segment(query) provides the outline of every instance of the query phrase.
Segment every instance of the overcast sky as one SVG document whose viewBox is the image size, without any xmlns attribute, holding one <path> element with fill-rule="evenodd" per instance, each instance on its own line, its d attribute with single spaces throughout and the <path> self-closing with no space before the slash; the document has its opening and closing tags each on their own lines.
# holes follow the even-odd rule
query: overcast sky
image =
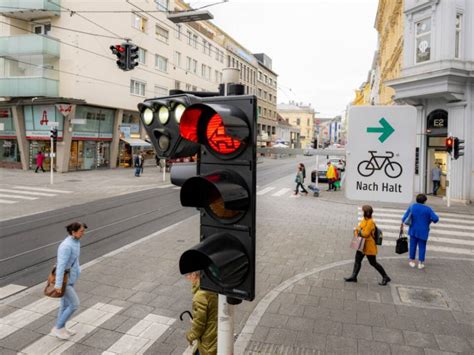
<svg viewBox="0 0 474 355">
<path fill-rule="evenodd" d="M 302 0 L 298 1 L 258 0 L 230 0 L 229 2 L 207 8 L 214 16 L 214 23 L 254 53 L 264 52 L 272 58 L 274 71 L 278 74 L 278 103 L 291 100 L 311 104 L 321 117 L 339 115 L 354 97 L 354 91 L 366 80 L 372 61 L 377 41 L 377 33 L 374 26 L 378 0 Z M 189 2 L 195 8 L 217 1 L 197 1 Z"/>
</svg>

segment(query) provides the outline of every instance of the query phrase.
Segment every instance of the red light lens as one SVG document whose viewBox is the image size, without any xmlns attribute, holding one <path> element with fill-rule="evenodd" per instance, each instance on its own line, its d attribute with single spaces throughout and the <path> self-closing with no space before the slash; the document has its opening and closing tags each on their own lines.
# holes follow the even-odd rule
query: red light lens
<svg viewBox="0 0 474 355">
<path fill-rule="evenodd" d="M 214 114 L 209 121 L 206 131 L 206 137 L 209 145 L 212 149 L 218 153 L 223 154 L 230 154 L 235 152 L 240 146 L 241 142 L 225 134 L 225 128 L 221 116 Z"/>
<path fill-rule="evenodd" d="M 202 111 L 199 109 L 194 108 L 190 108 L 185 110 L 181 117 L 179 127 L 180 131 L 180 135 L 187 140 L 192 141 L 198 143 L 197 125 Z"/>
<path fill-rule="evenodd" d="M 123 46 L 117 45 L 116 44 L 116 49 L 120 52 L 122 53 L 125 52 L 125 48 Z"/>
</svg>

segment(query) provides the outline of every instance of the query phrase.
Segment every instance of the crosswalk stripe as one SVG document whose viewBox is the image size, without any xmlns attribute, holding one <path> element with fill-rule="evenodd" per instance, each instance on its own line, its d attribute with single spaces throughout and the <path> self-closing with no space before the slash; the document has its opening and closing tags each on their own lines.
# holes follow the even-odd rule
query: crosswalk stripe
<svg viewBox="0 0 474 355">
<path fill-rule="evenodd" d="M 442 252 L 446 253 L 455 254 L 474 256 L 474 250 L 457 248 L 440 246 L 431 245 L 428 247 L 429 251 Z M 391 241 L 384 241 L 382 247 L 385 246 L 395 246 L 397 242 Z"/>
<path fill-rule="evenodd" d="M 434 231 L 439 229 L 440 228 L 460 229 L 463 230 L 470 230 L 474 231 L 474 226 L 466 226 L 455 224 L 442 223 L 442 221 L 438 222 L 440 223 L 432 224 L 430 228 Z M 399 226 L 401 223 L 401 219 L 395 219 L 377 218 L 374 215 L 374 219 L 376 223 L 393 223 Z"/>
<path fill-rule="evenodd" d="M 161 185 L 156 187 L 162 189 L 166 188 L 173 187 L 176 185 L 170 184 L 165 184 L 167 185 Z"/>
<path fill-rule="evenodd" d="M 268 187 L 264 188 L 265 189 L 259 191 L 258 193 L 257 191 L 257 195 L 263 195 L 275 189 L 275 187 Z"/>
<path fill-rule="evenodd" d="M 0 300 L 5 298 L 26 288 L 26 286 L 17 285 L 13 284 L 9 284 L 2 287 L 0 287 Z"/>
<path fill-rule="evenodd" d="M 22 196 L 18 196 L 7 194 L 0 193 L 0 197 L 16 199 L 29 200 L 34 200 L 39 199 L 36 197 Z"/>
<path fill-rule="evenodd" d="M 431 236 L 428 238 L 429 242 L 435 242 L 449 244 L 463 245 L 470 246 L 474 246 L 474 241 L 462 239 L 447 238 Z M 399 233 L 383 232 L 384 237 L 397 238 L 399 237 Z"/>
<path fill-rule="evenodd" d="M 72 191 L 64 190 L 52 189 L 48 188 L 44 188 L 25 186 L 14 186 L 15 189 L 26 190 L 38 191 L 43 192 L 49 192 L 58 193 L 69 194 L 74 192 Z"/>
<path fill-rule="evenodd" d="M 438 235 L 459 236 L 474 238 L 474 233 L 470 232 L 454 231 L 447 231 L 441 230 L 437 228 L 431 228 L 430 233 L 430 235 L 434 234 Z M 381 223 L 377 223 L 377 226 L 383 230 L 385 227 L 385 229 L 394 230 L 398 230 L 400 229 L 400 225 L 390 225 Z"/>
<path fill-rule="evenodd" d="M 19 201 L 15 201 L 0 199 L 0 203 L 7 204 L 13 204 L 18 202 Z"/>
<path fill-rule="evenodd" d="M 68 324 L 70 325 L 70 329 L 75 331 L 77 333 L 67 341 L 61 340 L 50 334 L 46 335 L 19 352 L 25 354 L 60 354 L 72 346 L 106 321 L 122 310 L 122 307 L 115 306 L 110 304 L 98 303 L 87 309 L 72 319 Z"/>
<path fill-rule="evenodd" d="M 441 221 L 444 222 L 452 222 L 464 224 L 470 224 L 474 225 L 474 220 L 460 219 L 446 217 L 442 216 Z M 398 218 L 398 221 L 401 221 L 401 216 L 402 218 L 403 214 L 385 213 L 382 213 L 374 212 L 373 215 L 375 219 L 379 219 L 377 218 L 380 217 Z M 358 212 L 359 216 L 362 216 L 362 212 L 360 211 Z"/>
<path fill-rule="evenodd" d="M 28 195 L 37 196 L 45 196 L 49 197 L 56 196 L 56 194 L 53 194 L 41 192 L 26 191 L 22 191 L 11 189 L 4 189 L 0 188 L 0 192 L 3 192 Z"/>
<path fill-rule="evenodd" d="M 15 332 L 25 326 L 31 323 L 57 308 L 59 305 L 59 300 L 51 298 L 43 298 L 26 306 L 0 319 L 0 340 Z"/>
<path fill-rule="evenodd" d="M 169 327 L 175 322 L 175 319 L 153 314 L 148 314 L 144 319 L 140 321 L 123 335 L 121 338 L 105 351 L 101 354 L 105 355 L 126 354 L 142 354 L 159 338 L 164 334 Z"/>
<path fill-rule="evenodd" d="M 277 192 L 271 195 L 274 196 L 279 197 L 285 194 L 291 190 L 290 188 L 283 188 L 281 189 Z"/>
<path fill-rule="evenodd" d="M 434 212 L 439 216 L 465 218 L 473 220 L 474 220 L 474 215 L 464 214 L 459 213 L 455 212 Z M 375 208 L 374 216 L 376 212 L 376 211 L 391 212 L 400 213 L 402 217 L 406 210 L 401 209 L 387 208 Z M 361 207 L 358 207 L 358 210 L 361 210 Z"/>
</svg>

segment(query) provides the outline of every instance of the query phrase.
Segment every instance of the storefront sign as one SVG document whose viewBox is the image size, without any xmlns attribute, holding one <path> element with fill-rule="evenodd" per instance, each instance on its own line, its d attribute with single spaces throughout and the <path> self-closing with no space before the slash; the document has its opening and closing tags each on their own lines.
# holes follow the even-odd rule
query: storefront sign
<svg viewBox="0 0 474 355">
<path fill-rule="evenodd" d="M 77 118 L 73 118 L 75 119 L 71 119 L 71 123 L 77 125 L 83 125 L 87 124 L 87 120 L 85 119 Z"/>
<path fill-rule="evenodd" d="M 56 109 L 65 117 L 66 117 L 71 113 L 73 105 L 69 104 L 56 104 Z"/>
<path fill-rule="evenodd" d="M 26 133 L 26 138 L 31 139 L 50 139 L 50 131 L 41 131 L 33 130 L 35 131 L 29 130 L 27 130 Z M 58 131 L 58 138 L 62 138 L 63 137 L 63 133 L 62 131 Z"/>
<path fill-rule="evenodd" d="M 35 105 L 33 106 L 24 106 L 24 111 L 26 130 L 37 131 L 43 130 L 48 131 L 50 130 L 49 122 L 59 122 L 58 130 L 62 130 L 62 124 L 63 120 L 62 116 L 57 115 L 57 111 L 55 105 Z"/>
</svg>

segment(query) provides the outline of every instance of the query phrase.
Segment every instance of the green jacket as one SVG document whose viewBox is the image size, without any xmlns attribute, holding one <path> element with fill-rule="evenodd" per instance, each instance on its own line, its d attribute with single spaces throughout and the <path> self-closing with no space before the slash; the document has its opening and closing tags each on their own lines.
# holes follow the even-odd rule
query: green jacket
<svg viewBox="0 0 474 355">
<path fill-rule="evenodd" d="M 199 284 L 197 284 L 192 287 L 193 296 L 192 305 L 192 315 L 193 317 L 191 330 L 187 333 L 186 337 L 189 342 L 196 340 L 198 341 L 198 350 L 201 355 L 213 355 L 217 354 L 217 326 L 218 304 L 218 295 L 212 292 L 199 289 Z"/>
</svg>

